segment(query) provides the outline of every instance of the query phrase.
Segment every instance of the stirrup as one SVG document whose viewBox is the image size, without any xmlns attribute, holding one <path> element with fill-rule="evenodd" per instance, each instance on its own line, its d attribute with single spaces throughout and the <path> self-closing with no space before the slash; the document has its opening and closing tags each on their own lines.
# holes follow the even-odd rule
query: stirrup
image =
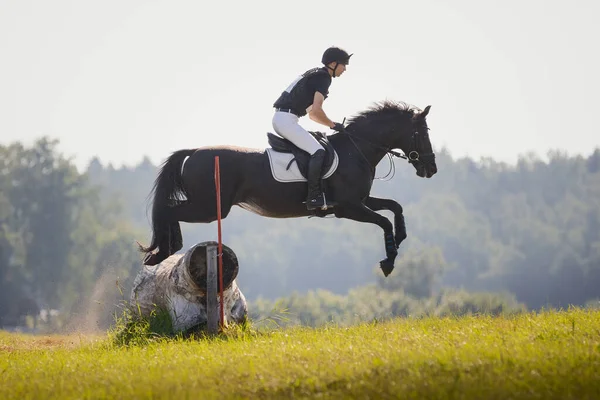
<svg viewBox="0 0 600 400">
<path fill-rule="evenodd" d="M 323 200 L 323 204 L 319 206 L 312 206 L 309 202 L 308 200 L 304 202 L 306 205 L 308 210 L 313 210 L 317 209 L 326 210 L 334 205 L 328 205 L 326 199 L 325 193 L 321 193 L 322 198 Z M 318 200 L 318 198 L 316 198 L 312 200 Z"/>
</svg>

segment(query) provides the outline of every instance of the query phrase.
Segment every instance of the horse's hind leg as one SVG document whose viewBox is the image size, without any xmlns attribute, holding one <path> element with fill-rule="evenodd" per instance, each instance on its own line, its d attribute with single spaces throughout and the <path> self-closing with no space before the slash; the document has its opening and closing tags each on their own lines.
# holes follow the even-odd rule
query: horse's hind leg
<svg viewBox="0 0 600 400">
<path fill-rule="evenodd" d="M 164 259 L 177 252 L 183 248 L 183 238 L 179 221 L 188 222 L 205 222 L 198 220 L 197 210 L 194 209 L 189 202 L 185 201 L 177 205 L 170 207 L 168 211 L 168 237 L 164 239 L 168 244 L 168 249 L 165 245 L 159 246 L 159 251 L 156 256 L 160 259 Z"/>
<path fill-rule="evenodd" d="M 217 220 L 217 214 L 216 205 L 213 207 L 200 207 L 189 201 L 186 201 L 170 209 L 170 216 L 171 221 L 169 226 L 171 255 L 172 254 L 180 250 L 183 246 L 183 240 L 179 222 L 196 223 L 209 223 Z M 229 206 L 222 208 L 221 217 L 223 219 L 228 215 L 231 209 L 231 204 Z"/>
<path fill-rule="evenodd" d="M 180 250 L 183 246 L 183 240 L 180 225 L 178 221 L 169 223 L 169 242 L 170 250 L 171 254 L 173 254 Z"/>
<path fill-rule="evenodd" d="M 178 221 L 190 223 L 209 223 L 217 220 L 217 214 L 216 205 L 209 207 L 197 205 L 189 201 L 186 201 L 176 206 L 171 209 L 171 216 L 173 221 Z M 221 212 L 221 218 L 224 219 L 229 213 L 231 209 L 231 205 L 225 206 L 223 204 Z"/>
</svg>

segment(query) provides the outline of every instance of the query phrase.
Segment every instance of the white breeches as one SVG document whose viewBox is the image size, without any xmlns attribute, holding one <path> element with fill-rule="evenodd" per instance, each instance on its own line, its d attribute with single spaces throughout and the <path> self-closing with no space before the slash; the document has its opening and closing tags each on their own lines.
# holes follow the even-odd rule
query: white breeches
<svg viewBox="0 0 600 400">
<path fill-rule="evenodd" d="M 312 135 L 299 125 L 299 117 L 289 112 L 276 111 L 272 120 L 273 127 L 276 133 L 289 140 L 297 146 L 312 155 L 318 150 L 323 148 L 319 143 Z"/>
</svg>

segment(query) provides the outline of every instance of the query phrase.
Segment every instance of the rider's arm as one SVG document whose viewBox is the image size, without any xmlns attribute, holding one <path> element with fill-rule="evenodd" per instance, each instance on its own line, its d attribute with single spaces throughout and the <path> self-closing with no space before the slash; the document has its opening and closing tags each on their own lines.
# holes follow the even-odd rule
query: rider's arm
<svg viewBox="0 0 600 400">
<path fill-rule="evenodd" d="M 322 107 L 324 100 L 324 95 L 317 90 L 314 95 L 313 103 L 312 108 L 308 115 L 310 119 L 314 121 L 327 126 L 331 128 L 334 126 L 334 122 L 329 119 L 325 113 Z"/>
</svg>

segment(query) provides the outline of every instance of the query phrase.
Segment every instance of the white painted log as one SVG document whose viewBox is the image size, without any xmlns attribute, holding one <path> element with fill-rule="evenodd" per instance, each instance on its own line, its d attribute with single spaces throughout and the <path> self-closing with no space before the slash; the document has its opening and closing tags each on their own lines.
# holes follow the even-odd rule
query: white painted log
<svg viewBox="0 0 600 400">
<path fill-rule="evenodd" d="M 212 241 L 196 244 L 183 254 L 174 254 L 156 266 L 143 266 L 133 283 L 130 301 L 136 310 L 139 305 L 142 315 L 147 316 L 157 307 L 169 311 L 174 331 L 184 331 L 199 325 L 204 325 L 208 323 L 207 312 L 207 247 L 214 246 L 216 251 L 217 242 Z M 238 271 L 237 257 L 229 247 L 223 244 L 223 280 L 224 286 L 223 297 L 225 325 L 234 322 L 241 322 L 247 315 L 247 304 L 243 294 L 237 285 L 236 278 Z M 216 296 L 217 314 L 219 311 L 219 300 L 217 291 Z"/>
</svg>

